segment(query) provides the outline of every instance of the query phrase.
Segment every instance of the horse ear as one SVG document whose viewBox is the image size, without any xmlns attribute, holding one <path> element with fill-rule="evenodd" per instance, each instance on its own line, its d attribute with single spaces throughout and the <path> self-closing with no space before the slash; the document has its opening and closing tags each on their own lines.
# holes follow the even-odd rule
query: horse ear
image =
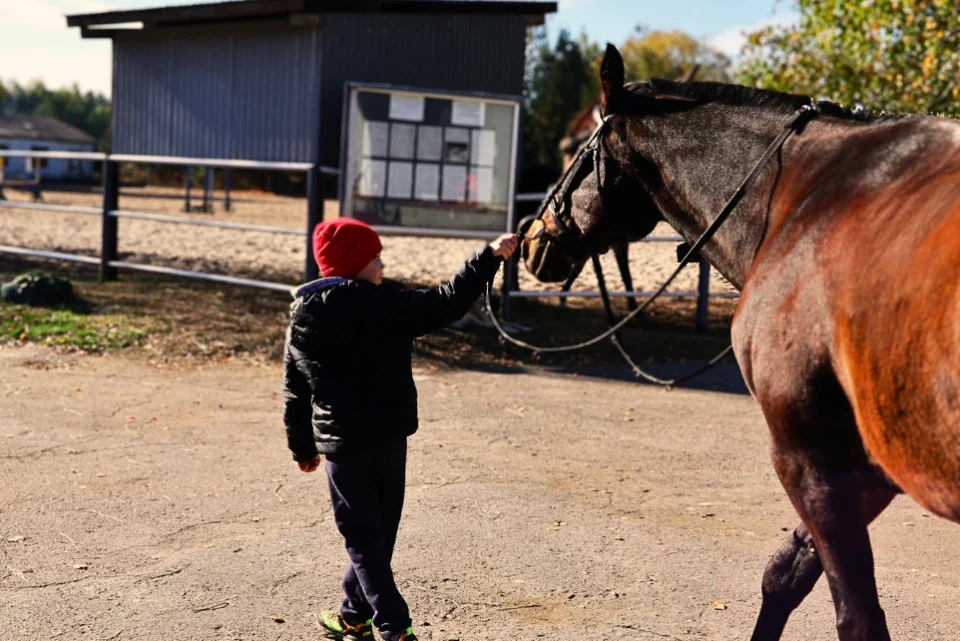
<svg viewBox="0 0 960 641">
<path fill-rule="evenodd" d="M 606 51 L 601 65 L 600 76 L 603 93 L 602 102 L 603 111 L 605 114 L 615 112 L 627 91 L 624 88 L 625 76 L 624 62 L 620 53 L 614 45 L 608 43 Z"/>
</svg>

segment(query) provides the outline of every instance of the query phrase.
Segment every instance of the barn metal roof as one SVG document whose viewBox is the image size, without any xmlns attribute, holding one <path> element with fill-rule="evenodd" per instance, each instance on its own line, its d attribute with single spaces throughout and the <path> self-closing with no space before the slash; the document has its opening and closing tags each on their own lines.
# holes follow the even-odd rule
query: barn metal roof
<svg viewBox="0 0 960 641">
<path fill-rule="evenodd" d="M 310 20 L 310 16 L 326 13 L 415 13 L 429 14 L 444 13 L 469 14 L 519 14 L 542 18 L 545 14 L 557 11 L 557 2 L 498 0 L 241 0 L 180 6 L 74 15 L 67 16 L 67 26 L 81 28 L 83 37 L 109 37 L 121 30 L 103 29 L 104 26 L 134 23 L 142 23 L 144 29 L 187 24 L 229 22 L 278 18 L 286 18 L 303 23 Z"/>
<path fill-rule="evenodd" d="M 94 144 L 96 141 L 94 137 L 81 130 L 53 117 L 28 115 L 0 115 L 0 138 L 9 139 L 22 139 L 37 140 L 83 144 Z"/>
</svg>

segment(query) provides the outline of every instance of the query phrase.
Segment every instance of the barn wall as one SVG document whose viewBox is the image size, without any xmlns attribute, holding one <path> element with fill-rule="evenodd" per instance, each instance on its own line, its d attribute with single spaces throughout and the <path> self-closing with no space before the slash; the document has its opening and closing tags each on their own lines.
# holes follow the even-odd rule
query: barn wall
<svg viewBox="0 0 960 641">
<path fill-rule="evenodd" d="M 114 40 L 113 121 L 113 149 L 114 153 L 308 162 L 315 161 L 317 149 L 321 31 L 317 28 L 293 28 L 286 25 L 258 23 L 142 31 L 137 37 L 123 36 Z"/>
</svg>

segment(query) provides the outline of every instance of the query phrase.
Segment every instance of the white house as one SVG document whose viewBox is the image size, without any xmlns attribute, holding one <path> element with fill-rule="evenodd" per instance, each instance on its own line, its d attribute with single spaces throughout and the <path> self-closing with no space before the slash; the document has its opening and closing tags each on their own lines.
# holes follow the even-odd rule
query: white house
<svg viewBox="0 0 960 641">
<path fill-rule="evenodd" d="M 91 135 L 53 117 L 25 115 L 0 115 L 0 150 L 69 151 L 94 152 L 96 141 Z M 41 159 L 41 179 L 60 181 L 93 179 L 93 162 L 61 159 Z M 3 175 L 5 179 L 21 179 L 34 177 L 33 171 L 27 171 L 30 161 L 24 158 L 15 157 L 0 159 L 3 163 Z"/>
</svg>

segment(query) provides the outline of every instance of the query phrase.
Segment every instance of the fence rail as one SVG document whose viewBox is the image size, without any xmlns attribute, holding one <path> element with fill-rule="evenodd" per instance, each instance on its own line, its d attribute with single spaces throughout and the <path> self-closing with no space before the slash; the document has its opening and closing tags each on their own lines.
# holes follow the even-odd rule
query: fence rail
<svg viewBox="0 0 960 641">
<path fill-rule="evenodd" d="M 122 210 L 110 210 L 106 213 L 112 217 L 176 224 L 210 227 L 241 231 L 248 231 L 286 235 L 305 236 L 307 231 L 289 228 L 251 224 L 214 221 L 180 216 L 174 216 Z"/>
<path fill-rule="evenodd" d="M 117 259 L 117 220 L 121 218 L 165 223 L 297 236 L 307 239 L 305 278 L 310 281 L 318 276 L 316 267 L 311 259 L 310 232 L 322 219 L 323 197 L 321 175 L 339 176 L 339 169 L 306 163 L 213 159 L 81 152 L 0 150 L 0 157 L 14 157 L 89 160 L 103 162 L 103 204 L 100 208 L 0 200 L 1 207 L 102 216 L 102 237 L 100 257 L 0 245 L 0 253 L 98 265 L 102 281 L 115 279 L 119 270 L 128 270 L 278 291 L 289 291 L 293 285 L 121 261 Z M 307 176 L 307 226 L 302 230 L 282 227 L 204 220 L 186 216 L 174 216 L 119 209 L 118 163 L 157 164 L 303 173 Z M 385 236 L 448 237 L 485 240 L 498 233 L 470 230 L 448 231 L 425 228 L 377 226 L 376 231 Z M 669 291 L 664 296 L 698 298 L 698 325 L 705 326 L 707 299 L 712 298 L 735 298 L 737 294 L 730 292 L 711 292 L 709 286 L 709 268 L 702 263 L 698 291 Z M 505 277 L 504 302 L 505 308 L 511 298 L 597 298 L 601 294 L 596 291 L 524 291 L 509 289 L 505 284 L 513 278 Z M 546 197 L 545 193 L 516 194 L 516 202 L 536 202 Z M 646 237 L 642 242 L 683 242 L 679 236 Z M 609 292 L 612 297 L 648 296 L 647 292 L 631 291 Z"/>
<path fill-rule="evenodd" d="M 11 157 L 37 159 L 61 159 L 74 160 L 103 161 L 107 159 L 107 154 L 99 152 L 52 151 L 14 150 L 4 150 L 0 157 Z"/>
<path fill-rule="evenodd" d="M 13 246 L 0 245 L 0 253 L 42 258 L 95 265 L 100 265 L 101 262 L 99 258 L 92 257 L 75 254 L 48 251 L 31 249 Z"/>
</svg>

